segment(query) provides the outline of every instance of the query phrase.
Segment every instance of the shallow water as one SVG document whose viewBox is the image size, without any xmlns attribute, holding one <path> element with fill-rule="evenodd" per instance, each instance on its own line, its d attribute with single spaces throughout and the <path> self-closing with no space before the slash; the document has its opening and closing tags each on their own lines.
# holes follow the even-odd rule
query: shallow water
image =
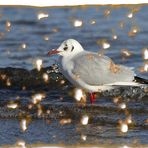
<svg viewBox="0 0 148 148">
<path fill-rule="evenodd" d="M 0 94 L 0 124 L 1 128 L 0 133 L 0 145 L 5 144 L 14 144 L 18 139 L 22 139 L 29 144 L 39 143 L 60 144 L 104 144 L 108 143 L 121 144 L 148 144 L 147 140 L 148 138 L 148 109 L 147 92 L 142 88 L 132 88 L 128 87 L 124 88 L 120 88 L 110 92 L 106 92 L 98 95 L 95 104 L 91 105 L 88 99 L 86 106 L 82 106 L 78 104 L 69 93 L 74 89 L 69 83 L 60 87 L 55 83 L 54 87 L 50 86 L 49 89 L 41 87 L 30 89 L 31 87 L 24 91 L 17 88 L 6 87 L 8 88 L 1 87 Z M 135 72 L 142 77 L 147 78 L 147 72 L 140 72 L 139 69 L 144 63 L 142 52 L 143 48 L 147 48 L 148 39 L 147 36 L 147 16 L 148 6 L 139 6 L 139 5 L 132 7 L 115 7 L 105 6 L 58 8 L 44 8 L 0 7 L 0 64 L 1 68 L 11 67 L 16 68 L 23 68 L 27 70 L 33 69 L 34 67 L 33 63 L 38 58 L 42 58 L 44 67 L 54 64 L 57 57 L 48 58 L 47 55 L 48 49 L 57 48 L 62 41 L 68 38 L 78 39 L 87 50 L 96 51 L 100 50 L 101 46 L 96 43 L 97 40 L 105 39 L 110 43 L 111 47 L 105 50 L 105 54 L 112 58 L 117 63 L 123 64 L 134 68 Z M 37 116 L 38 106 L 28 109 L 28 105 L 31 104 L 32 95 L 43 91 L 47 95 L 40 104 L 43 109 L 43 113 L 41 116 Z M 127 133 L 121 133 L 118 121 L 126 119 L 128 115 L 132 116 L 133 123 L 129 125 L 129 129 Z M 24 133 L 20 128 L 20 121 L 22 117 L 26 117 L 28 114 L 31 119 L 29 122 L 28 128 Z M 127 103 L 127 109 L 122 110 L 118 104 L 113 103 L 113 99 L 116 95 L 122 97 L 121 103 Z M 132 26 L 136 26 L 140 31 L 132 37 L 128 36 L 128 32 L 130 31 Z M 80 121 L 83 115 L 89 115 L 89 123 L 85 126 L 81 125 Z M 7 104 L 11 101 L 16 101 L 19 105 L 19 107 L 15 109 L 8 109 Z M 49 17 L 40 20 L 36 19 L 39 12 L 45 12 L 49 14 Z M 133 54 L 129 57 L 123 57 L 121 53 L 121 49 L 127 49 Z M 83 21 L 82 27 L 74 27 L 72 21 L 78 19 Z M 62 119 L 71 119 L 71 123 L 63 125 L 59 124 Z M 134 9 L 139 9 L 139 11 L 135 12 L 133 18 L 128 18 L 127 15 Z M 5 28 L 6 21 L 11 21 L 11 27 Z M 110 15 L 106 16 L 103 14 L 107 9 L 111 11 Z M 113 40 L 112 37 L 115 33 L 118 36 L 117 40 Z M 91 20 L 96 20 L 95 24 L 90 23 Z M 124 24 L 123 28 L 120 27 L 119 23 Z M 22 44 L 26 44 L 26 48 L 22 48 Z M 50 114 L 45 113 L 50 109 Z M 32 84 L 33 88 L 38 86 Z M 49 38 L 48 41 L 44 37 Z M 52 76 L 56 75 L 54 72 Z"/>
</svg>

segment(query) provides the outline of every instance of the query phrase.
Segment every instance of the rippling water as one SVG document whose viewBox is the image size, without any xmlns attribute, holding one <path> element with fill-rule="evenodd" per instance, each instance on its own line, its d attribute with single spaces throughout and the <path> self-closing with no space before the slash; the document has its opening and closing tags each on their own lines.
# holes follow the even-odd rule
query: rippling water
<svg viewBox="0 0 148 148">
<path fill-rule="evenodd" d="M 60 144 L 102 144 L 106 143 L 129 144 L 138 143 L 147 144 L 148 134 L 148 109 L 147 92 L 142 88 L 124 88 L 110 92 L 98 94 L 96 103 L 92 106 L 88 100 L 86 106 L 79 106 L 69 93 L 73 90 L 72 86 L 69 83 L 61 87 L 55 83 L 54 87 L 50 86 L 49 89 L 38 85 L 38 89 L 34 88 L 37 86 L 32 84 L 33 88 L 22 91 L 16 87 L 17 88 L 5 88 L 1 87 L 0 94 L 0 124 L 1 128 L 0 133 L 0 144 L 13 144 L 19 139 L 23 139 L 29 144 L 41 142 L 41 143 Z M 135 5 L 130 7 L 125 6 L 123 7 L 99 6 L 85 7 L 53 8 L 11 7 L 0 7 L 0 67 L 3 68 L 9 67 L 18 68 L 23 68 L 29 71 L 34 68 L 34 63 L 37 58 L 42 58 L 44 67 L 50 66 L 55 62 L 57 57 L 48 58 L 47 55 L 48 49 L 57 48 L 64 39 L 73 38 L 79 41 L 83 45 L 85 49 L 98 52 L 102 48 L 100 44 L 98 46 L 97 41 L 101 41 L 105 39 L 112 47 L 104 50 L 105 54 L 112 58 L 117 63 L 123 64 L 134 68 L 135 72 L 142 77 L 147 78 L 147 72 L 142 72 L 139 70 L 147 61 L 143 59 L 143 49 L 148 47 L 148 40 L 147 36 L 148 30 L 148 24 L 147 20 L 148 6 Z M 39 92 L 43 92 L 47 95 L 44 100 L 39 104 L 43 107 L 44 112 L 42 117 L 38 117 L 37 112 L 37 106 L 32 109 L 28 109 L 28 104 L 30 104 L 32 95 Z M 129 127 L 129 131 L 124 134 L 120 132 L 119 125 L 119 121 L 125 119 L 129 113 L 132 117 L 133 123 Z M 27 131 L 22 132 L 20 128 L 20 119 L 23 114 L 28 115 L 32 118 L 29 123 Z M 117 104 L 113 103 L 113 98 L 116 96 L 122 96 L 122 102 L 127 103 L 127 110 L 122 110 Z M 85 126 L 80 125 L 81 117 L 86 114 L 90 117 L 89 124 Z M 16 109 L 7 109 L 7 103 L 11 101 L 16 101 L 20 106 Z M 128 49 L 131 53 L 131 57 L 124 57 L 121 53 L 122 49 Z M 44 18 L 40 20 L 37 17 L 40 12 L 48 13 L 48 18 Z M 79 27 L 74 27 L 73 22 L 75 20 L 81 20 L 84 24 Z M 71 123 L 63 125 L 60 124 L 61 119 L 71 119 Z M 134 34 L 129 33 L 134 26 L 138 31 Z M 133 17 L 128 19 L 127 15 L 133 11 Z M 112 37 L 113 35 L 117 35 L 117 39 L 115 41 Z M 46 110 L 50 110 L 50 115 L 46 114 Z M 15 77 L 18 77 L 22 80 L 21 75 Z M 32 83 L 28 78 L 28 83 Z M 54 72 L 52 76 L 56 75 Z"/>
</svg>

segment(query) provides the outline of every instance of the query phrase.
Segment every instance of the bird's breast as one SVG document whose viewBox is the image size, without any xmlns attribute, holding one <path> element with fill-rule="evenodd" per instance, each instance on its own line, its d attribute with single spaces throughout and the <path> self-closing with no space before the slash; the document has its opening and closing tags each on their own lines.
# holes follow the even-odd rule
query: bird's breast
<svg viewBox="0 0 148 148">
<path fill-rule="evenodd" d="M 66 78 L 69 70 L 70 71 L 72 67 L 71 68 L 72 64 L 71 61 L 65 58 L 60 58 L 59 61 L 59 65 L 60 71 Z"/>
<path fill-rule="evenodd" d="M 62 58 L 59 64 L 60 71 L 64 76 L 66 79 L 70 81 L 73 85 L 78 86 L 77 82 L 74 78 L 74 75 L 72 73 L 73 66 L 73 62 L 71 60 L 63 58 L 63 60 Z"/>
</svg>

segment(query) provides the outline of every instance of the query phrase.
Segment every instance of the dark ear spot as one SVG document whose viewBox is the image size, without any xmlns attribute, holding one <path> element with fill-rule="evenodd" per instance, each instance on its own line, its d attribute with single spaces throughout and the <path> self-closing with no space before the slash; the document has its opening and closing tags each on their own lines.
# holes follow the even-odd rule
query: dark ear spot
<svg viewBox="0 0 148 148">
<path fill-rule="evenodd" d="M 74 48 L 74 47 L 73 45 L 71 51 L 72 52 Z"/>
</svg>

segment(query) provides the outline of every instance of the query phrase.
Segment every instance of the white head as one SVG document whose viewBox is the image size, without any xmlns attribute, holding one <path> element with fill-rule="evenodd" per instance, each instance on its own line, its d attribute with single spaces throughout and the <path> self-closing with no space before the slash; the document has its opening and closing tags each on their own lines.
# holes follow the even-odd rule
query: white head
<svg viewBox="0 0 148 148">
<path fill-rule="evenodd" d="M 49 57 L 50 56 L 54 54 L 58 54 L 58 55 L 66 57 L 67 56 L 73 56 L 80 52 L 84 50 L 82 46 L 81 46 L 79 42 L 73 39 L 69 39 L 64 41 L 63 42 L 59 47 L 58 49 L 54 49 L 48 52 Z"/>
</svg>

